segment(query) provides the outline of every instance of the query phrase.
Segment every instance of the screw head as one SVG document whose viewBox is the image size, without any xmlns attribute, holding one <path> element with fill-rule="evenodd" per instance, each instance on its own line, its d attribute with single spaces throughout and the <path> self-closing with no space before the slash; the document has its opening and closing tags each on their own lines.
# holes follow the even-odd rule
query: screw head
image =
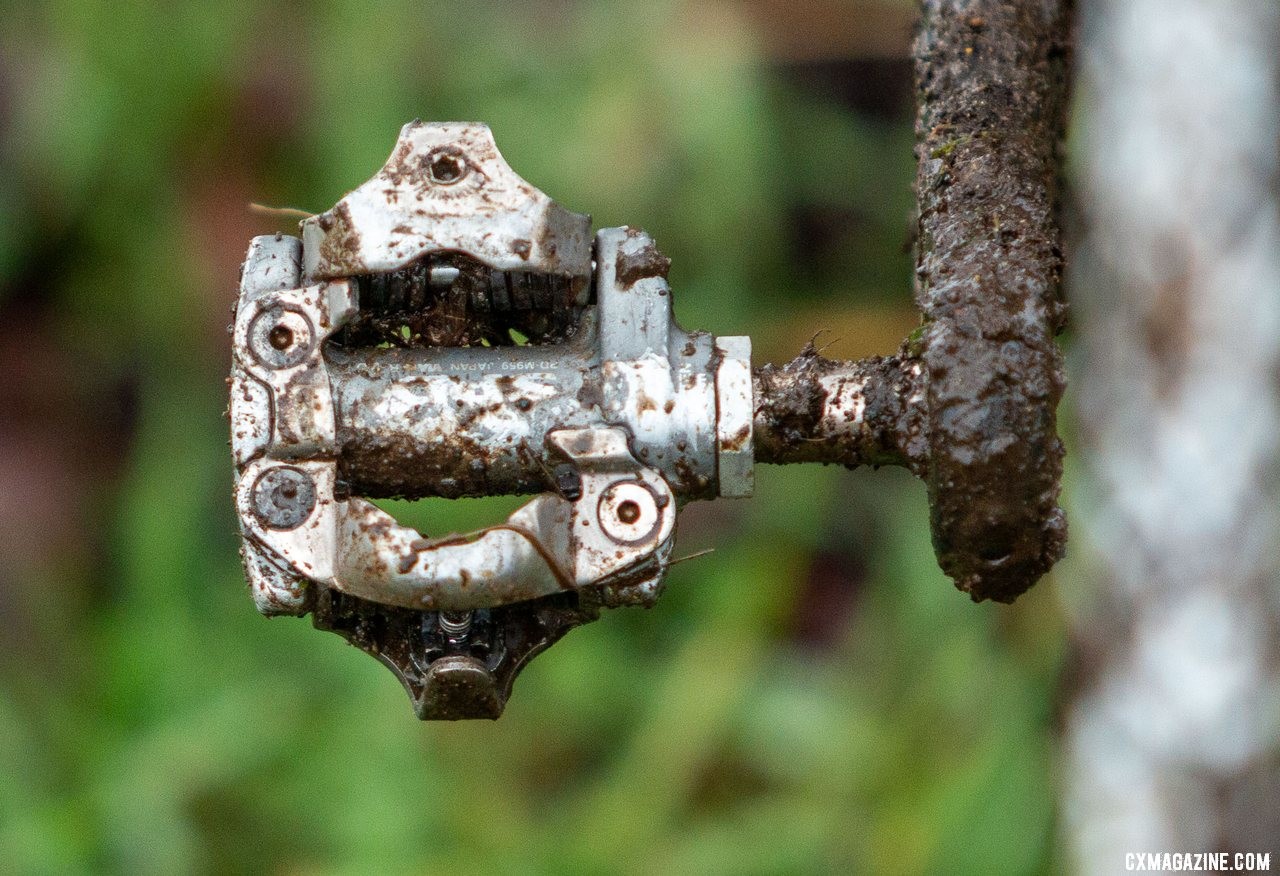
<svg viewBox="0 0 1280 876">
<path fill-rule="evenodd" d="M 310 477 L 300 469 L 289 466 L 277 466 L 263 473 L 254 485 L 252 498 L 254 513 L 262 524 L 270 529 L 283 530 L 295 529 L 309 518 L 316 505 L 316 494 L 314 485 Z"/>
<path fill-rule="evenodd" d="M 281 324 L 273 328 L 268 334 L 268 340 L 272 347 L 278 351 L 284 351 L 290 348 L 294 342 L 293 332 L 288 326 Z"/>
<path fill-rule="evenodd" d="M 661 513 L 653 493 L 642 483 L 635 481 L 623 481 L 612 484 L 602 495 L 598 507 L 598 518 L 602 531 L 617 543 L 633 544 L 651 539 L 658 530 L 661 522 Z"/>
<path fill-rule="evenodd" d="M 438 148 L 427 155 L 424 161 L 426 165 L 429 176 L 434 183 L 442 185 L 451 185 L 459 181 L 466 176 L 469 170 L 468 162 L 462 152 L 456 148 L 447 146 Z"/>
<path fill-rule="evenodd" d="M 616 512 L 618 519 L 625 524 L 630 525 L 635 524 L 641 515 L 641 510 L 639 505 L 633 500 L 627 499 L 617 505 Z"/>
<path fill-rule="evenodd" d="M 251 351 L 256 359 L 267 367 L 275 369 L 291 367 L 304 361 L 312 349 L 314 337 L 309 319 L 302 313 L 294 309 L 281 306 L 274 306 L 264 310 L 255 317 L 249 327 L 248 340 Z"/>
</svg>

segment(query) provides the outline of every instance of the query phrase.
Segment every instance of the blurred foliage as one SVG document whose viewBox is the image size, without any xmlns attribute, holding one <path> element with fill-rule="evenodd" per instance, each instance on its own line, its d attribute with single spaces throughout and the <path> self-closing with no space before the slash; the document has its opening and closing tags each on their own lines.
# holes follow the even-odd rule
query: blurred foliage
<svg viewBox="0 0 1280 876">
<path fill-rule="evenodd" d="M 249 200 L 320 211 L 381 166 L 401 124 L 413 118 L 487 120 L 513 168 L 571 208 L 650 230 L 669 256 L 683 324 L 758 337 L 758 349 L 776 349 L 803 301 L 817 302 L 846 326 L 885 304 L 907 308 L 911 260 L 904 253 L 913 165 L 909 118 L 869 119 L 775 71 L 738 7 L 711 3 L 124 3 L 66 2 L 8 8 L 0 40 L 7 94 L 0 140 L 0 305 L 33 298 L 51 317 L 53 341 L 75 364 L 57 375 L 83 400 L 127 388 L 115 432 L 88 417 L 79 425 L 120 460 L 100 473 L 68 525 L 83 526 L 82 547 L 9 571 L 10 601 L 0 685 L 0 870 L 19 872 L 831 872 L 1035 872 L 1053 867 L 1054 753 L 1049 740 L 1065 635 L 1052 591 L 1043 585 L 1014 607 L 973 606 L 937 571 L 929 545 L 923 488 L 901 472 L 762 468 L 754 500 L 690 506 L 679 552 L 715 547 L 713 555 L 677 566 L 658 608 L 615 612 L 572 634 L 528 668 L 499 723 L 418 724 L 394 678 L 373 660 L 299 619 L 265 621 L 254 613 L 238 564 L 224 410 L 227 324 L 239 260 L 251 234 L 290 229 L 246 212 Z M 836 259 L 800 259 L 791 230 L 797 209 L 852 209 L 861 217 Z M 494 501 L 395 505 L 400 516 L 434 532 L 503 513 Z"/>
</svg>

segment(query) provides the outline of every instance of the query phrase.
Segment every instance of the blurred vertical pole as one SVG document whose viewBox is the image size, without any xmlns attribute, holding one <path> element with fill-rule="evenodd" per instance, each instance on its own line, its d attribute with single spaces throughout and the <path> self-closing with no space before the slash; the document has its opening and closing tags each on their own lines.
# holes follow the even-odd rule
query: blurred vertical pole
<svg viewBox="0 0 1280 876">
<path fill-rule="evenodd" d="M 1073 860 L 1083 873 L 1123 871 L 1127 851 L 1280 851 L 1280 656 L 1277 458 L 1280 454 L 1277 381 L 1280 365 L 1280 223 L 1277 205 L 1277 149 L 1280 139 L 1277 67 L 1280 62 L 1280 6 L 1273 0 L 1090 0 L 1082 8 L 1075 176 L 1082 223 L 1072 280 L 1073 322 L 1080 335 L 1075 370 L 1084 473 L 1077 489 L 1078 550 L 1091 552 L 1098 572 L 1070 582 L 1082 678 L 1067 713 L 1065 830 Z"/>
</svg>

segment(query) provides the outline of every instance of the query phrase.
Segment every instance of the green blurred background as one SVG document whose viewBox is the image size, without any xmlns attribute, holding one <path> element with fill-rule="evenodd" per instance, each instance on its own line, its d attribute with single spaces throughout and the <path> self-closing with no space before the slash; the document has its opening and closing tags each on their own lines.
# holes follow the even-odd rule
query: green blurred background
<svg viewBox="0 0 1280 876">
<path fill-rule="evenodd" d="M 238 563 L 225 409 L 229 311 L 248 238 L 293 226 L 248 211 L 250 201 L 320 212 L 380 167 L 406 120 L 485 120 L 514 169 L 571 209 L 647 229 L 671 258 L 678 317 L 686 326 L 754 337 L 758 361 L 789 359 L 819 329 L 833 357 L 890 353 L 918 321 L 910 303 L 912 3 L 893 0 L 705 3 L 540 1 L 523 3 L 9 3 L 0 22 L 0 871 L 142 872 L 1033 872 L 1057 870 L 1055 738 L 1066 655 L 1064 611 L 1051 578 L 1011 607 L 969 604 L 934 565 L 923 488 L 903 472 L 761 467 L 754 499 L 691 505 L 682 518 L 678 555 L 714 547 L 712 555 L 677 566 L 656 609 L 616 611 L 570 635 L 526 669 L 498 723 L 419 724 L 394 677 L 372 659 L 300 619 L 265 620 L 255 613 Z M 429 532 L 498 518 L 509 501 L 386 505 Z"/>
</svg>

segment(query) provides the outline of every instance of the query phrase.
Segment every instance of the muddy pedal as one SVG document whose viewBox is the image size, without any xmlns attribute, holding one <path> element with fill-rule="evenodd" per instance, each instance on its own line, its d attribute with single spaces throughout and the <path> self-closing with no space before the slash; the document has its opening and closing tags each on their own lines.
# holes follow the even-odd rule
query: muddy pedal
<svg viewBox="0 0 1280 876">
<path fill-rule="evenodd" d="M 415 122 L 405 126 L 385 167 L 328 211 L 302 221 L 301 235 L 254 238 L 243 268 L 234 328 L 230 414 L 242 551 L 252 597 L 263 614 L 305 615 L 376 657 L 398 675 L 423 719 L 498 718 L 520 668 L 572 628 L 597 618 L 603 608 L 654 603 L 670 560 L 679 508 L 692 499 L 750 495 L 753 485 L 753 405 L 749 339 L 683 331 L 673 319 L 666 260 L 645 233 L 626 227 L 591 232 L 589 217 L 567 211 L 514 173 L 483 124 Z M 469 534 L 427 535 L 399 523 L 371 500 L 390 497 L 459 497 L 516 494 L 535 496 L 505 520 Z"/>
</svg>

